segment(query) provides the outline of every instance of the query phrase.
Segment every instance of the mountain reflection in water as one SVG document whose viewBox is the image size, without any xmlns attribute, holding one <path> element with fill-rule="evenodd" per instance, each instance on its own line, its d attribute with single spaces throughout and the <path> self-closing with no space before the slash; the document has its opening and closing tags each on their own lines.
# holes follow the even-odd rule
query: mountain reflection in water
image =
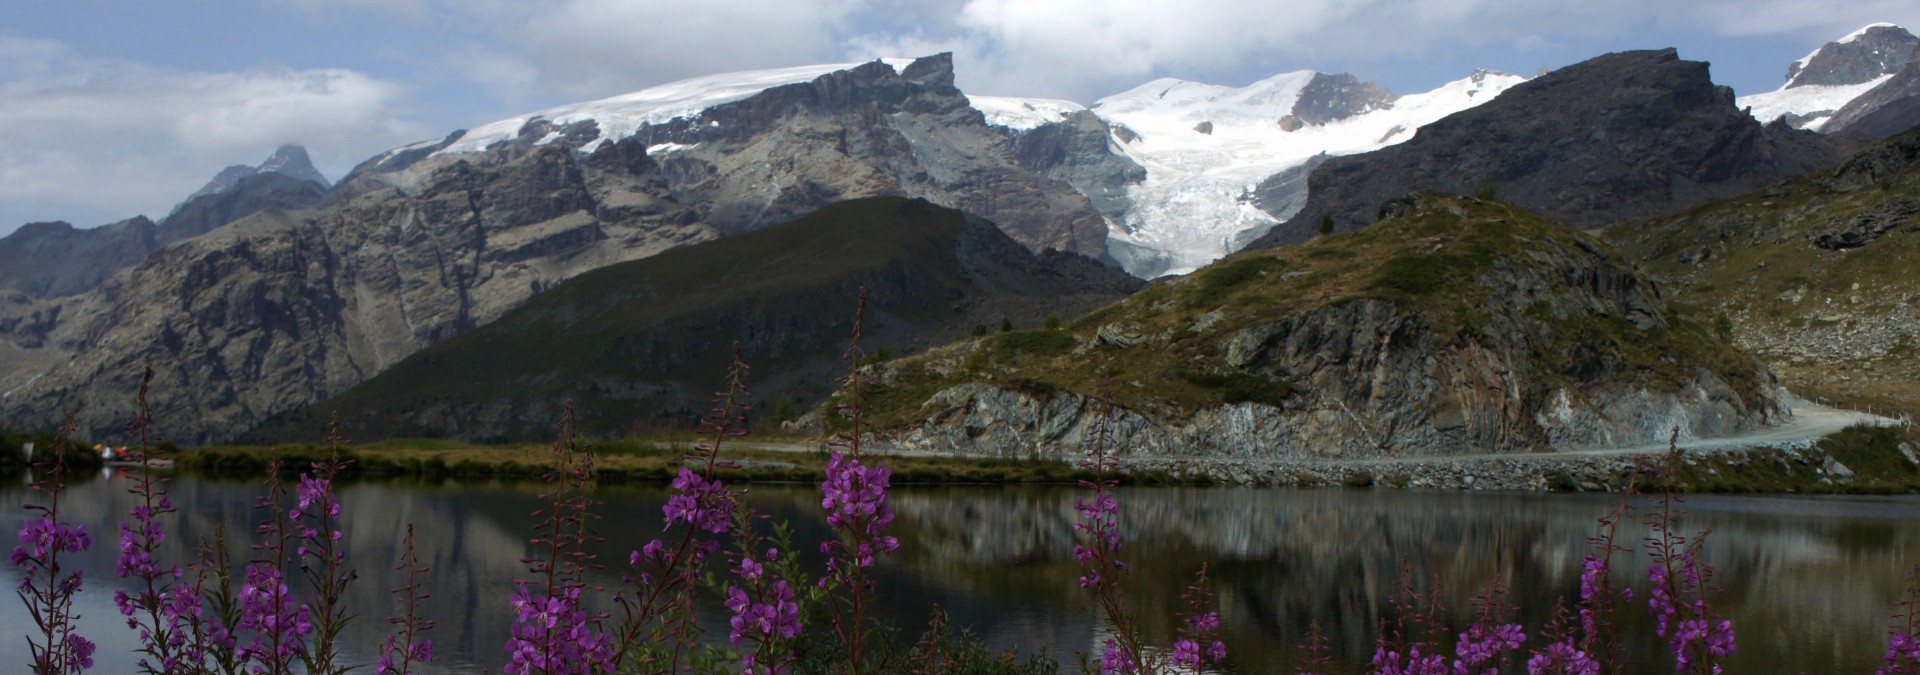
<svg viewBox="0 0 1920 675">
<path fill-rule="evenodd" d="M 1183 589 L 1202 562 L 1212 571 L 1235 673 L 1288 673 L 1298 642 L 1316 620 L 1331 639 L 1344 672 L 1355 672 L 1370 656 L 1403 560 L 1423 590 L 1437 579 L 1456 628 L 1469 621 L 1471 595 L 1496 577 L 1512 589 L 1529 632 L 1543 626 L 1558 600 L 1577 601 L 1579 563 L 1613 498 L 1605 495 L 1541 495 L 1325 489 L 1139 488 L 1121 490 L 1119 520 L 1128 537 L 1124 558 L 1135 566 L 1127 588 L 1146 629 L 1165 642 Z M 1710 529 L 1706 559 L 1718 569 L 1716 607 L 1736 622 L 1740 649 L 1728 672 L 1871 672 L 1884 650 L 1885 627 L 1909 566 L 1920 561 L 1920 498 L 1690 497 L 1680 530 Z M 1075 653 L 1091 650 L 1101 629 L 1070 554 L 1076 489 L 1061 487 L 899 487 L 893 497 L 901 553 L 882 564 L 878 582 L 886 618 L 916 636 L 935 602 L 994 645 L 1044 651 L 1072 670 Z M 521 564 L 540 486 L 529 483 L 449 482 L 361 482 L 341 486 L 347 549 L 360 578 L 351 587 L 349 605 L 361 617 L 345 631 L 351 659 L 370 664 L 394 606 L 386 591 L 405 583 L 395 566 L 407 522 L 416 524 L 418 555 L 429 567 L 427 612 L 440 623 L 432 633 L 442 672 L 476 672 L 501 665 L 513 609 L 506 603 Z M 82 562 L 88 582 L 80 603 L 85 635 L 100 643 L 97 672 L 130 672 L 134 638 L 110 603 L 113 591 L 131 586 L 111 574 L 118 526 L 132 500 L 125 476 L 74 484 L 62 501 L 63 519 L 87 525 L 96 542 Z M 169 484 L 180 511 L 167 525 L 166 559 L 186 562 L 192 543 L 224 525 L 234 561 L 245 561 L 260 485 L 183 477 Z M 593 582 L 617 589 L 627 552 L 659 535 L 664 488 L 616 485 L 599 489 L 604 569 Z M 827 532 L 812 486 L 757 485 L 749 493 L 760 509 L 793 523 L 797 549 L 817 571 L 816 541 Z M 1660 669 L 1663 650 L 1638 599 L 1621 611 L 1636 670 Z M 16 600 L 0 604 L 0 654 L 23 654 L 31 620 Z M 29 494 L 18 474 L 0 484 L 0 529 L 18 531 Z M 727 630 L 718 603 L 703 604 L 707 640 L 724 642 Z M 1618 557 L 1614 572 L 1631 576 L 1644 598 L 1644 555 Z M 1620 542 L 1637 543 L 1646 530 L 1636 522 L 1623 527 Z M 0 583 L 18 584 L 20 570 L 6 565 Z"/>
</svg>

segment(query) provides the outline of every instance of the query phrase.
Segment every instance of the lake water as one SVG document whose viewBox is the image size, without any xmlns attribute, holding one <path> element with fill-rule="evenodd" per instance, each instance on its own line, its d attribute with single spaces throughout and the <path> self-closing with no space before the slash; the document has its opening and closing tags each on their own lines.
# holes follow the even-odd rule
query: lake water
<svg viewBox="0 0 1920 675">
<path fill-rule="evenodd" d="M 1612 498 L 1604 495 L 1514 494 L 1325 489 L 1141 488 L 1121 491 L 1120 523 L 1128 535 L 1131 602 L 1163 640 L 1190 577 L 1203 561 L 1212 569 L 1232 660 L 1228 672 L 1285 673 L 1312 621 L 1332 637 L 1341 672 L 1357 672 L 1369 657 L 1403 559 L 1419 579 L 1437 579 L 1456 619 L 1469 613 L 1468 599 L 1489 579 L 1500 578 L 1512 588 L 1530 633 L 1543 623 L 1557 599 L 1577 600 L 1579 563 Z M 1729 673 L 1871 673 L 1885 645 L 1885 629 L 1909 567 L 1920 560 L 1920 498 L 1698 497 L 1688 499 L 1684 530 L 1712 529 L 1706 551 L 1724 589 L 1714 602 L 1739 628 L 1739 655 L 1727 664 Z M 996 646 L 1045 651 L 1071 668 L 1075 654 L 1093 649 L 1101 628 L 1070 554 L 1075 488 L 967 486 L 899 488 L 894 493 L 900 554 L 882 564 L 878 582 L 887 618 L 916 636 L 934 602 Z M 421 560 L 433 568 L 428 587 L 440 672 L 498 671 L 512 613 L 507 598 L 518 575 L 539 486 L 525 483 L 361 482 L 341 487 L 350 559 L 359 572 L 350 605 L 362 616 L 346 633 L 356 659 L 370 663 L 393 606 L 384 592 L 405 582 L 393 569 L 406 523 L 416 525 Z M 74 484 L 63 500 L 63 518 L 88 525 L 96 544 L 83 561 L 88 584 L 80 602 L 86 635 L 101 644 L 96 672 L 131 672 L 133 637 L 111 605 L 112 591 L 129 586 L 112 575 L 117 526 L 132 501 L 125 474 Z M 183 561 L 188 544 L 223 522 L 231 532 L 251 532 L 259 484 L 181 478 L 170 486 L 181 511 L 169 525 L 169 555 Z M 611 486 L 600 489 L 604 561 L 618 563 L 659 531 L 665 490 L 654 486 Z M 763 510 L 792 522 L 804 551 L 826 531 L 814 487 L 760 485 L 750 493 Z M 0 604 L 0 662 L 21 663 L 32 624 L 17 599 Z M 1662 662 L 1641 601 L 1623 609 L 1637 671 L 1655 672 Z M 28 495 L 22 475 L 0 483 L 0 523 L 11 549 Z M 1616 574 L 1633 574 L 1644 599 L 1644 555 L 1618 558 Z M 1637 524 L 1623 529 L 1621 541 L 1636 542 L 1645 530 Z M 0 582 L 18 584 L 18 569 L 3 566 Z M 724 639 L 725 628 L 710 622 L 709 638 Z M 617 569 L 596 581 L 617 587 Z"/>
</svg>

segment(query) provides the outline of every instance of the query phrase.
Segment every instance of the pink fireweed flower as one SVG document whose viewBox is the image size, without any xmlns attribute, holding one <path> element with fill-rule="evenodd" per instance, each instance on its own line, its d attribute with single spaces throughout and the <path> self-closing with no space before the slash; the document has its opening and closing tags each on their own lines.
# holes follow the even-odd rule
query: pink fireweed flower
<svg viewBox="0 0 1920 675">
<path fill-rule="evenodd" d="M 268 667 L 272 664 L 283 664 L 305 653 L 304 637 L 313 632 L 311 610 L 303 604 L 296 604 L 278 569 L 270 565 L 252 564 L 246 567 L 244 584 L 239 595 L 241 610 L 239 631 L 253 634 L 253 641 L 243 649 L 243 658 Z"/>
<path fill-rule="evenodd" d="M 556 595 L 542 597 L 533 594 L 522 581 L 511 601 L 516 611 L 516 620 L 511 629 L 512 636 L 508 642 L 509 660 L 503 671 L 509 675 L 551 672 L 585 673 L 594 672 L 613 672 L 614 648 L 610 637 L 592 629 L 587 612 L 579 606 L 581 588 L 574 587 Z"/>
<path fill-rule="evenodd" d="M 704 476 L 682 466 L 677 476 L 672 482 L 672 487 L 680 493 L 669 498 L 663 509 L 668 527 L 677 522 L 684 522 L 693 527 L 711 533 L 723 533 L 730 527 L 735 501 L 733 493 L 725 488 L 722 481 Z"/>
<path fill-rule="evenodd" d="M 839 557 L 849 557 L 854 565 L 861 568 L 872 567 L 876 554 L 891 554 L 899 547 L 897 538 L 882 534 L 895 517 L 889 505 L 890 469 L 882 466 L 865 466 L 860 459 L 846 456 L 835 450 L 830 456 L 826 479 L 822 485 L 822 508 L 828 512 L 828 524 L 852 535 L 855 543 L 850 547 L 846 541 L 829 540 L 822 543 L 822 552 L 837 556 L 829 562 L 829 569 L 838 569 Z"/>
<path fill-rule="evenodd" d="M 1527 675 L 1600 675 L 1600 664 L 1584 651 L 1578 649 L 1573 643 L 1571 638 L 1550 644 L 1545 652 L 1536 653 L 1527 663 Z"/>
</svg>

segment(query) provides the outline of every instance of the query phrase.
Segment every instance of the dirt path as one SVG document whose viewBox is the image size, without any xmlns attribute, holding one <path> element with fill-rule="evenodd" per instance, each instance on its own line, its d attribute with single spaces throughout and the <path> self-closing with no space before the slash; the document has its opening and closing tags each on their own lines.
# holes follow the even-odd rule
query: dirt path
<svg viewBox="0 0 1920 675">
<path fill-rule="evenodd" d="M 1733 436 L 1701 439 L 1683 440 L 1677 444 L 1684 451 L 1699 453 L 1726 452 L 1813 442 L 1851 426 L 1865 424 L 1888 426 L 1898 424 L 1896 420 L 1860 412 L 1824 407 L 1797 400 L 1792 408 L 1794 419 L 1786 424 L 1752 431 Z M 1664 453 L 1668 448 L 1668 443 L 1660 442 L 1630 447 L 1590 449 L 1534 453 L 1492 453 L 1435 457 L 1418 457 L 1330 460 L 1322 460 L 1327 463 L 1359 466 L 1417 464 L 1437 461 L 1466 462 L 1486 460 L 1549 461 L 1590 457 L 1596 458 L 1632 456 Z"/>
</svg>

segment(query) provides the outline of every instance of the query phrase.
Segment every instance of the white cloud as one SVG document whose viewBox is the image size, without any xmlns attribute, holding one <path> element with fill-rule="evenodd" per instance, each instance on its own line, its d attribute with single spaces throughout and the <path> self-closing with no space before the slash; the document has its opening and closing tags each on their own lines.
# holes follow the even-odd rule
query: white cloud
<svg viewBox="0 0 1920 675">
<path fill-rule="evenodd" d="M 864 4 L 859 0 L 654 0 L 642 3 L 615 0 L 569 0 L 539 9 L 524 25 L 503 30 L 506 38 L 520 45 L 554 93 L 575 97 L 605 96 L 635 90 L 652 84 L 719 72 L 831 62 L 842 57 L 840 37 L 850 16 Z"/>
<path fill-rule="evenodd" d="M 962 88 L 983 93 L 1066 97 L 1086 101 L 1159 74 L 1186 76 L 1272 64 L 1273 72 L 1328 63 L 1396 65 L 1465 49 L 1537 50 L 1558 44 L 1604 41 L 1632 49 L 1666 45 L 1634 43 L 1650 30 L 1730 36 L 1787 35 L 1806 40 L 1830 39 L 1874 20 L 1920 25 L 1920 4 L 1910 0 L 1615 0 L 1212 0 L 1176 3 L 1146 0 L 967 0 L 947 8 L 954 16 L 932 21 L 948 30 L 866 34 L 846 41 L 850 52 L 865 55 L 930 46 L 956 49 Z"/>
<path fill-rule="evenodd" d="M 256 164 L 283 142 L 308 144 L 318 164 L 333 178 L 359 160 L 400 143 L 434 133 L 404 118 L 404 87 L 353 70 L 268 67 L 236 72 L 183 72 L 118 60 L 88 59 L 50 41 L 0 38 L 0 203 L 12 203 L 0 232 L 19 225 L 18 219 L 67 219 L 79 225 L 93 225 L 143 213 L 157 218 L 226 164 Z"/>
<path fill-rule="evenodd" d="M 1902 24 L 1913 30 L 1920 30 L 1920 4 L 1910 0 L 1718 0 L 1699 4 L 1692 9 L 1697 17 L 1720 34 L 1737 36 L 1791 34 L 1830 40 L 1870 23 L 1884 21 Z"/>
</svg>

